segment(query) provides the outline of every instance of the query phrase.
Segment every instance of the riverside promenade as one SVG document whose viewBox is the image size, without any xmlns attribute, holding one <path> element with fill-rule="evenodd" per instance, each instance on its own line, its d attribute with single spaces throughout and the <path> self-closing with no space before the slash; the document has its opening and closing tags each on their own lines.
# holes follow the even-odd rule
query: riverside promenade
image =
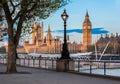
<svg viewBox="0 0 120 84">
<path fill-rule="evenodd" d="M 72 73 L 58 72 L 54 71 L 46 70 L 31 68 L 17 67 L 18 71 L 21 72 L 30 72 L 28 73 L 24 73 L 8 74 L 0 74 L 0 84 L 120 84 L 120 80 L 115 80 L 103 78 L 89 76 L 76 74 Z M 0 72 L 4 72 L 6 69 L 5 70 L 6 66 L 1 64 L 0 65 Z"/>
</svg>

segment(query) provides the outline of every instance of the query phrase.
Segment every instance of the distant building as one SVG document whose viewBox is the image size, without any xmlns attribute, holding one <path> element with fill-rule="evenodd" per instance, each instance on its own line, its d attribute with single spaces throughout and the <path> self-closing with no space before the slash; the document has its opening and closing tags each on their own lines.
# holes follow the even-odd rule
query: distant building
<svg viewBox="0 0 120 84">
<path fill-rule="evenodd" d="M 51 33 L 50 29 L 50 25 L 48 25 L 48 31 L 46 36 L 44 38 L 44 31 L 43 33 L 44 28 L 44 24 L 43 23 L 35 22 L 34 22 L 32 26 L 32 39 L 31 37 L 32 43 L 28 42 L 30 41 L 24 41 L 24 42 L 23 46 L 17 48 L 17 51 L 21 53 L 61 53 L 62 47 L 62 41 L 58 38 L 54 38 Z M 86 13 L 84 21 L 82 26 L 83 36 L 83 43 L 78 43 L 74 41 L 73 44 L 71 41 L 70 43 L 69 36 L 67 36 L 68 49 L 70 53 L 85 52 L 89 51 L 88 50 L 88 47 L 92 45 L 92 25 L 89 19 L 88 11 L 86 11 Z"/>
<path fill-rule="evenodd" d="M 102 51 L 106 48 L 104 47 L 107 47 L 105 53 L 116 54 L 120 53 L 120 34 L 119 36 L 117 32 L 115 36 L 112 32 L 111 36 L 110 36 L 107 34 L 103 36 L 101 33 L 101 36 L 98 40 L 96 44 L 98 48 L 98 52 L 104 52 Z M 108 48 L 107 46 L 108 43 Z"/>
<path fill-rule="evenodd" d="M 60 39 L 56 38 L 58 39 L 52 37 L 52 35 L 50 29 L 50 24 L 48 27 L 48 32 L 46 36 L 44 38 L 44 34 L 43 30 L 44 28 L 43 23 L 40 24 L 39 22 L 35 22 L 33 25 L 32 34 L 32 44 L 31 44 L 27 41 L 25 41 L 23 47 L 24 45 L 24 47 L 28 54 L 29 53 L 60 53 L 61 47 L 58 46 L 61 46 L 61 42 Z"/>
<path fill-rule="evenodd" d="M 24 43 L 23 47 L 18 47 L 18 52 L 35 53 L 61 53 L 62 45 L 62 43 L 60 39 L 58 38 L 53 38 L 52 33 L 51 35 L 50 25 L 48 25 L 48 31 L 45 37 L 44 36 L 44 31 L 43 33 L 44 26 L 42 22 L 41 24 L 38 22 L 34 22 L 32 30 L 32 41 L 31 45 L 29 41 L 24 41 Z M 67 36 L 67 40 L 69 52 L 72 53 L 80 52 L 80 45 L 75 42 L 71 43 L 69 39 L 69 36 Z"/>
</svg>

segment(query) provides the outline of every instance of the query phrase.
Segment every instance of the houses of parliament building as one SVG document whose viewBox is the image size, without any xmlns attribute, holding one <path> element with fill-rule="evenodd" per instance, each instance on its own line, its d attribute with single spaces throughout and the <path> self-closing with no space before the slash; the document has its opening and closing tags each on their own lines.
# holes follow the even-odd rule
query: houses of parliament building
<svg viewBox="0 0 120 84">
<path fill-rule="evenodd" d="M 44 24 L 43 23 L 35 22 L 33 23 L 32 34 L 32 43 L 31 43 L 28 41 L 24 41 L 23 47 L 18 47 L 17 51 L 19 52 L 30 53 L 35 53 L 33 52 L 38 53 L 61 53 L 62 47 L 62 41 L 58 38 L 54 38 L 51 33 L 50 25 L 48 25 L 48 31 L 45 37 L 44 36 L 44 31 L 43 33 L 44 28 Z M 82 27 L 83 35 L 83 41 L 82 43 L 78 43 L 74 42 L 72 44 L 69 40 L 69 36 L 67 36 L 68 49 L 70 53 L 85 52 L 87 51 L 88 47 L 88 46 L 92 45 L 92 25 L 89 19 L 89 16 L 87 11 L 85 17 Z"/>
</svg>

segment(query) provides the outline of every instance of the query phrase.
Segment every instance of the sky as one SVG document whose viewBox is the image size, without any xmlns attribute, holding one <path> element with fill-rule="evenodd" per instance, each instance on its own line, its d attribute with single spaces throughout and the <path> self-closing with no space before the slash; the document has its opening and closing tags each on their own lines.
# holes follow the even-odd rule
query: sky
<svg viewBox="0 0 120 84">
<path fill-rule="evenodd" d="M 120 28 L 119 24 L 120 20 L 119 14 L 120 16 L 120 0 L 71 0 L 71 2 L 67 5 L 61 8 L 55 12 L 56 13 L 51 14 L 51 16 L 45 20 L 43 20 L 44 24 L 44 31 L 47 31 L 48 27 L 49 23 L 50 24 L 51 32 L 52 30 L 52 35 L 55 37 L 63 37 L 63 21 L 61 17 L 61 13 L 62 14 L 64 9 L 66 9 L 67 13 L 69 16 L 68 20 L 67 21 L 67 35 L 69 35 L 71 41 L 82 42 L 82 34 L 81 30 L 82 28 L 82 24 L 84 20 L 84 17 L 86 13 L 86 10 L 88 10 L 89 15 L 91 23 L 92 23 L 92 27 L 93 31 L 92 30 L 93 36 L 93 43 L 97 37 L 98 39 L 100 35 L 100 34 L 104 34 L 109 33 L 107 34 L 115 33 L 113 34 L 120 33 Z M 46 36 L 46 33 L 45 34 Z"/>
<path fill-rule="evenodd" d="M 44 32 L 45 32 L 44 36 L 46 35 L 48 27 L 49 24 L 50 26 L 52 35 L 54 36 L 52 37 L 57 37 L 61 38 L 62 41 L 63 37 L 63 29 L 64 29 L 63 25 L 63 21 L 61 17 L 61 13 L 62 14 L 64 9 L 66 9 L 67 13 L 69 16 L 67 22 L 67 36 L 68 34 L 71 42 L 76 41 L 77 43 L 81 43 L 82 41 L 82 26 L 86 12 L 87 9 L 88 11 L 90 20 L 92 24 L 92 36 L 93 44 L 100 36 L 100 34 L 104 34 L 119 33 L 120 35 L 120 28 L 119 24 L 120 20 L 120 0 L 71 0 L 71 2 L 67 5 L 63 7 L 56 11 L 57 12 L 52 13 L 50 17 L 44 20 L 39 21 L 42 22 L 44 22 Z M 5 41 L 6 40 L 9 38 L 5 37 Z"/>
</svg>

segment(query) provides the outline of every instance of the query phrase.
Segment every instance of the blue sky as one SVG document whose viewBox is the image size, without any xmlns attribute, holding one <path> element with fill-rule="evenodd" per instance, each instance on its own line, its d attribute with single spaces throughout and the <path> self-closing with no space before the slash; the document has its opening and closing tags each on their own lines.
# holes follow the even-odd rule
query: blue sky
<svg viewBox="0 0 120 84">
<path fill-rule="evenodd" d="M 120 20 L 119 14 L 120 16 L 120 0 L 71 0 L 71 2 L 67 5 L 56 11 L 55 13 L 51 14 L 51 16 L 45 20 L 41 20 L 44 22 L 44 31 L 46 31 L 47 31 L 48 27 L 49 23 L 50 24 L 51 32 L 52 30 L 52 35 L 55 37 L 63 37 L 63 21 L 61 17 L 61 13 L 62 14 L 64 9 L 66 9 L 67 13 L 69 16 L 68 20 L 67 21 L 67 33 L 70 37 L 70 39 L 72 42 L 75 41 L 79 43 L 82 42 L 82 24 L 84 20 L 84 17 L 86 13 L 86 10 L 88 10 L 88 11 L 92 25 L 93 31 L 92 30 L 93 36 L 93 43 L 97 37 L 98 39 L 101 33 L 102 34 L 109 33 L 113 33 L 115 34 L 116 32 L 120 34 L 120 28 L 119 24 Z M 45 33 L 46 36 L 46 32 Z M 7 39 L 6 37 L 5 39 Z"/>
<path fill-rule="evenodd" d="M 78 29 L 81 30 L 82 28 L 82 24 L 84 20 L 84 17 L 86 13 L 86 11 L 87 9 L 90 17 L 91 23 L 92 21 L 92 26 L 94 30 L 93 37 L 93 42 L 94 40 L 94 39 L 98 38 L 99 34 L 101 34 L 101 32 L 100 31 L 108 31 L 105 33 L 115 33 L 113 34 L 117 33 L 115 32 L 120 33 L 120 28 L 119 24 L 120 20 L 119 14 L 120 16 L 120 0 L 71 0 L 71 3 L 70 3 L 64 7 L 60 9 L 54 13 L 47 19 L 43 21 L 45 26 L 45 27 L 44 31 L 48 31 L 47 30 L 49 23 L 51 27 L 51 31 L 54 31 L 53 35 L 56 36 L 58 36 L 58 30 L 63 30 L 63 20 L 61 18 L 61 14 L 62 14 L 64 9 L 66 9 L 69 16 L 67 23 L 67 29 L 70 30 L 74 30 Z M 72 33 L 67 33 L 70 35 L 70 39 L 73 41 L 82 42 L 82 33 L 74 32 L 70 32 Z M 63 36 L 63 33 L 61 32 L 59 32 L 59 36 Z M 99 27 L 100 28 L 104 28 L 101 30 L 99 31 Z M 95 29 L 98 28 L 97 31 L 95 33 Z"/>
</svg>

